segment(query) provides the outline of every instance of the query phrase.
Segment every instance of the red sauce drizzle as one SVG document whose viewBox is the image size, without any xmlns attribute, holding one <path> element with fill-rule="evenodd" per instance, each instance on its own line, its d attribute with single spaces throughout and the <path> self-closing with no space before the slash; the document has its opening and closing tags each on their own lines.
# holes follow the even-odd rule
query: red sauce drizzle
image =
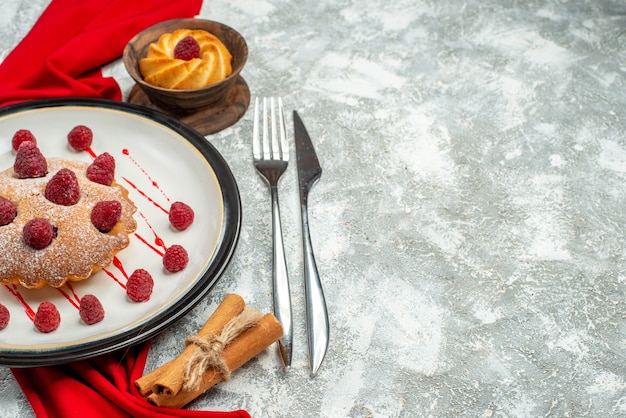
<svg viewBox="0 0 626 418">
<path fill-rule="evenodd" d="M 113 266 L 117 268 L 117 269 L 123 276 L 127 281 L 129 277 L 121 261 L 118 257 L 114 257 L 112 263 Z M 103 268 L 102 271 L 115 281 L 119 286 L 126 290 L 126 284 L 120 280 L 113 272 L 106 268 Z"/>
<path fill-rule="evenodd" d="M 126 285 L 119 280 L 112 272 L 105 268 L 103 268 L 102 271 L 106 274 L 112 279 L 119 285 L 124 289 L 126 288 Z"/>
<path fill-rule="evenodd" d="M 127 280 L 129 277 L 124 268 L 123 264 L 119 258 L 115 256 L 113 259 L 113 264 L 122 274 Z"/>
<path fill-rule="evenodd" d="M 139 194 L 145 198 L 156 207 L 163 211 L 164 213 L 168 214 L 169 212 L 168 210 L 164 208 L 160 205 L 154 200 L 150 197 L 142 190 L 140 189 L 133 183 L 125 177 L 122 176 L 122 179 L 131 187 L 136 190 Z"/>
<path fill-rule="evenodd" d="M 77 309 L 81 308 L 80 307 L 80 298 L 75 292 L 73 288 L 70 283 L 66 283 L 66 286 L 70 292 L 70 293 L 66 292 L 63 288 L 57 288 L 57 290 Z"/>
<path fill-rule="evenodd" d="M 124 149 L 123 148 L 122 153 L 127 156 L 135 166 L 139 168 L 139 169 L 146 177 L 151 183 L 154 188 L 156 188 L 167 201 L 170 202 L 170 199 L 165 193 L 159 186 L 158 184 L 149 174 L 139 163 L 138 161 L 133 158 L 130 154 L 130 152 L 128 149 Z"/>
<path fill-rule="evenodd" d="M 146 224 L 152 232 L 154 236 L 154 243 L 155 245 L 160 247 L 165 251 L 167 248 L 163 240 L 157 233 L 145 215 L 141 212 L 139 212 L 139 214 L 144 220 Z"/>
<path fill-rule="evenodd" d="M 18 292 L 17 287 L 16 285 L 4 285 L 7 289 L 20 303 L 23 307 L 26 314 L 30 320 L 34 320 L 35 314 L 35 312 L 31 307 L 25 300 L 22 295 Z"/>
<path fill-rule="evenodd" d="M 142 242 L 160 256 L 162 257 L 164 256 L 164 252 L 161 251 L 157 248 L 148 242 L 147 240 L 137 233 L 135 233 L 134 236 Z"/>
</svg>

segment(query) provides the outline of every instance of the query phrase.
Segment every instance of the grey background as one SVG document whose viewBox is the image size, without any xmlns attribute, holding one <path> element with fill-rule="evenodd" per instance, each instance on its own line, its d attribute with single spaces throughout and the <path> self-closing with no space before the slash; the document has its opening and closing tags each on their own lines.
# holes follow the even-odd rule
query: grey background
<svg viewBox="0 0 626 418">
<path fill-rule="evenodd" d="M 206 1 L 200 16 L 228 24 L 244 34 L 251 52 L 243 74 L 254 96 L 281 95 L 288 110 L 298 109 L 316 146 L 324 171 L 312 192 L 310 216 L 315 249 L 331 315 L 331 347 L 319 374 L 310 379 L 307 368 L 299 219 L 295 162 L 279 186 L 294 305 L 295 346 L 293 370 L 283 373 L 275 350 L 269 349 L 191 405 L 190 409 L 246 409 L 255 417 L 545 417 L 626 416 L 625 340 L 625 212 L 626 142 L 625 134 L 626 4 L 621 1 L 517 1 L 513 0 L 459 1 L 264 1 Z M 262 311 L 271 311 L 271 224 L 268 190 L 251 163 L 251 112 L 239 124 L 207 138 L 227 159 L 240 185 L 244 215 L 241 239 L 231 266 L 208 298 L 182 320 L 154 341 L 147 370 L 176 356 L 186 336 L 195 332 L 226 293 L 236 292 Z M 0 0 L 0 59 L 24 36 L 48 2 Z M 7 368 L 0 368 L 0 416 L 28 417 L 33 413 Z M 128 94 L 132 84 L 119 61 L 106 67 Z"/>
</svg>

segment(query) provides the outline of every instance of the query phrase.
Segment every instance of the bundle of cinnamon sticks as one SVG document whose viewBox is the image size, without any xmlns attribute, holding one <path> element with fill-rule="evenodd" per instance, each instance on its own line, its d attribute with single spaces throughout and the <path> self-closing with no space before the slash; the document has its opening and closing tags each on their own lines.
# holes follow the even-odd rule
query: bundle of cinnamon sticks
<svg viewBox="0 0 626 418">
<path fill-rule="evenodd" d="M 272 314 L 263 315 L 245 306 L 245 301 L 238 295 L 229 293 L 196 335 L 188 339 L 188 344 L 179 356 L 135 381 L 135 385 L 143 397 L 153 404 L 165 407 L 180 408 L 196 398 L 218 383 L 229 378 L 231 372 L 237 369 L 282 337 L 283 333 L 282 326 Z"/>
</svg>

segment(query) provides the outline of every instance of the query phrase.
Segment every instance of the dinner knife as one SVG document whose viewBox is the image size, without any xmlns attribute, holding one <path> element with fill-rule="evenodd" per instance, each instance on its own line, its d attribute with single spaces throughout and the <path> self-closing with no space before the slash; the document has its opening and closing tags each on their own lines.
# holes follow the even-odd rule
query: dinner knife
<svg viewBox="0 0 626 418">
<path fill-rule="evenodd" d="M 319 161 L 309 135 L 298 113 L 294 109 L 293 114 L 299 188 L 301 211 L 303 245 L 306 318 L 310 369 L 312 375 L 316 374 L 327 352 L 329 341 L 329 322 L 326 303 L 314 255 L 310 234 L 308 218 L 308 194 L 314 183 L 320 178 L 322 171 Z"/>
</svg>

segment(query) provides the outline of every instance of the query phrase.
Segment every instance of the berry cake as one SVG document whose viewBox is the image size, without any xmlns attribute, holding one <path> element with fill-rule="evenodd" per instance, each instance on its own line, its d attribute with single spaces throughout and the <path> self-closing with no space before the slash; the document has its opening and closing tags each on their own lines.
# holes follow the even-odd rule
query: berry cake
<svg viewBox="0 0 626 418">
<path fill-rule="evenodd" d="M 224 80 L 232 73 L 231 61 L 232 57 L 225 45 L 214 34 L 201 30 L 180 29 L 170 33 L 163 34 L 156 42 L 149 45 L 147 55 L 139 61 L 139 69 L 145 81 L 156 86 L 168 89 L 182 89 L 186 90 L 202 88 Z"/>
<path fill-rule="evenodd" d="M 106 173 L 105 168 L 115 164 L 111 156 L 106 153 L 96 158 L 92 164 L 59 158 L 44 159 L 33 143 L 25 142 L 17 152 L 15 165 L 0 173 L 0 284 L 19 284 L 27 288 L 40 288 L 46 286 L 59 287 L 68 281 L 84 280 L 112 262 L 114 256 L 129 245 L 129 236 L 138 227 L 133 215 L 137 209 L 129 198 L 127 190 L 113 180 L 113 172 Z"/>
</svg>

